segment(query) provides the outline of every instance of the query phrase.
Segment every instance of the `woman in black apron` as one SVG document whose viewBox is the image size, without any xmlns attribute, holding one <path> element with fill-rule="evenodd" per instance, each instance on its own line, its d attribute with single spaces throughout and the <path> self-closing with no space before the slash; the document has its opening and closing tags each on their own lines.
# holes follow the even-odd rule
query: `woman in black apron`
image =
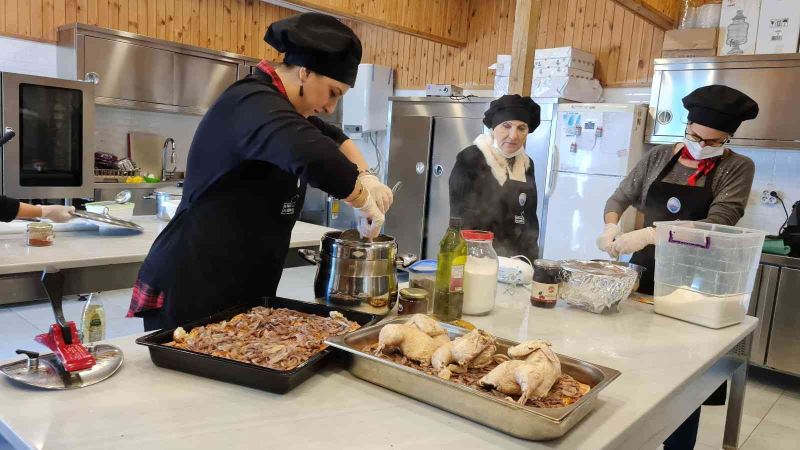
<svg viewBox="0 0 800 450">
<path fill-rule="evenodd" d="M 606 229 L 598 240 L 598 246 L 613 257 L 633 253 L 630 262 L 643 266 L 648 269 L 642 276 L 639 292 L 652 294 L 654 287 L 655 255 L 655 222 L 676 220 L 709 221 L 712 207 L 716 202 L 726 201 L 730 190 L 724 184 L 740 183 L 738 190 L 749 194 L 753 177 L 752 171 L 742 171 L 741 179 L 730 178 L 719 181 L 717 177 L 721 166 L 736 168 L 735 159 L 747 159 L 723 147 L 743 121 L 755 118 L 758 112 L 758 105 L 745 94 L 726 86 L 714 85 L 697 89 L 682 100 L 689 113 L 684 142 L 670 146 L 657 146 L 628 177 L 648 180 L 647 171 L 656 169 L 658 174 L 647 189 L 644 201 L 644 228 L 621 235 L 617 224 L 621 211 L 606 212 Z M 696 438 L 700 416 L 700 407 L 664 443 L 664 449 L 693 449 Z M 703 404 L 708 405 L 725 405 L 727 383 L 723 383 Z M 678 169 L 689 173 L 684 184 L 664 181 Z M 734 225 L 744 212 L 743 204 L 739 214 L 729 218 L 727 225 Z M 661 168 L 658 163 L 659 159 L 668 161 Z M 748 160 L 741 166 L 752 167 L 752 162 Z M 633 182 L 627 178 L 622 184 Z"/>
<path fill-rule="evenodd" d="M 525 142 L 528 134 L 533 132 L 540 122 L 540 107 L 530 98 L 517 95 L 507 95 L 491 102 L 482 122 L 491 130 L 491 134 L 481 134 L 475 139 L 474 144 L 459 153 L 449 180 L 450 216 L 462 218 L 463 228 L 492 231 L 495 237 L 493 245 L 498 255 L 509 257 L 522 254 L 532 261 L 538 257 L 539 222 L 536 215 L 537 195 L 532 161 L 525 153 Z"/>
<path fill-rule="evenodd" d="M 264 39 L 284 55 L 284 63 L 274 66 L 262 60 L 255 73 L 233 84 L 219 97 L 200 122 L 191 145 L 182 200 L 174 218 L 156 240 L 140 270 L 128 315 L 143 317 L 146 330 L 175 327 L 258 297 L 275 295 L 288 250 L 292 230 L 302 207 L 307 183 L 344 200 L 356 209 L 361 233 L 374 237 L 380 232 L 384 212 L 391 202 L 391 191 L 363 168 L 363 157 L 343 132 L 313 116 L 333 110 L 339 98 L 354 84 L 361 55 L 361 43 L 353 31 L 333 17 L 308 12 L 272 23 Z"/>
</svg>

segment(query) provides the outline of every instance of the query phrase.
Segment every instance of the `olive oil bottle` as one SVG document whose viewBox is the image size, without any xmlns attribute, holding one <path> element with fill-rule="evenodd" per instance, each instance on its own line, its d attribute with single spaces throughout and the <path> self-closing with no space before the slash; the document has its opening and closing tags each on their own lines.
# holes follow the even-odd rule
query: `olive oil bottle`
<svg viewBox="0 0 800 450">
<path fill-rule="evenodd" d="M 449 227 L 440 243 L 435 288 L 433 314 L 440 320 L 447 322 L 461 318 L 463 301 L 463 286 L 464 268 L 466 261 L 466 244 L 461 235 L 461 218 L 451 217 Z"/>
<path fill-rule="evenodd" d="M 98 293 L 91 293 L 84 307 L 81 318 L 81 324 L 82 342 L 86 344 L 100 341 L 105 339 L 106 323 L 106 317 L 103 304 Z"/>
</svg>

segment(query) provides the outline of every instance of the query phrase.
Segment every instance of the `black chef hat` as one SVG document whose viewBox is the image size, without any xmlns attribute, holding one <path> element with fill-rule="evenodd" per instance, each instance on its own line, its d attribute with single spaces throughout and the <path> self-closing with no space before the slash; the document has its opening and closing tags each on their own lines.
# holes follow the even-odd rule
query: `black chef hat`
<svg viewBox="0 0 800 450">
<path fill-rule="evenodd" d="M 332 16 L 318 13 L 304 13 L 271 23 L 263 39 L 281 53 L 285 53 L 284 62 L 288 64 L 302 66 L 319 74 L 324 75 L 354 87 L 358 68 L 362 55 L 361 42 L 351 29 Z"/>
<path fill-rule="evenodd" d="M 735 89 L 722 85 L 711 85 L 699 88 L 683 98 L 683 105 L 689 111 L 688 118 L 689 122 L 695 123 L 732 134 L 736 131 L 743 121 L 753 119 L 757 117 L 759 110 L 758 104 L 747 95 Z"/>
<path fill-rule="evenodd" d="M 527 123 L 530 132 L 534 131 L 538 126 L 540 122 L 540 107 L 529 97 L 522 97 L 516 94 L 511 95 L 505 95 L 491 102 L 488 110 L 485 112 L 483 122 L 488 128 L 492 129 L 501 123 L 510 120 L 518 120 Z"/>
</svg>

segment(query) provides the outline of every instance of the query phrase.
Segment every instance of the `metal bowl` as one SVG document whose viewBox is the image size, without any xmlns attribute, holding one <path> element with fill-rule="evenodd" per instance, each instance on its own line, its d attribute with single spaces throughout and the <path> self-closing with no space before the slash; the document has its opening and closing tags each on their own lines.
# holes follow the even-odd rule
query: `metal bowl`
<svg viewBox="0 0 800 450">
<path fill-rule="evenodd" d="M 631 268 L 637 272 L 637 276 L 636 281 L 633 287 L 632 292 L 637 292 L 639 287 L 642 274 L 648 270 L 646 267 L 628 262 L 611 260 L 594 259 L 591 261 L 600 262 L 605 262 L 616 265 Z"/>
<path fill-rule="evenodd" d="M 559 298 L 571 305 L 579 307 L 595 313 L 611 312 L 618 311 L 618 306 L 620 302 L 629 296 L 638 277 L 638 273 L 633 269 L 603 261 L 592 261 L 571 260 L 562 262 L 561 269 L 562 280 L 559 290 Z"/>
</svg>

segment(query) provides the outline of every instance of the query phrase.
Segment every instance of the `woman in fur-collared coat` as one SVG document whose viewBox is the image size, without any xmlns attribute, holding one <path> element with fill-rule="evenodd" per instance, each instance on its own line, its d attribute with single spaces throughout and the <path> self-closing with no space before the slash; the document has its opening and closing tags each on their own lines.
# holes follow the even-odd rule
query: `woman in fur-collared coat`
<svg viewBox="0 0 800 450">
<path fill-rule="evenodd" d="M 462 217 L 462 229 L 475 229 L 491 231 L 495 234 L 493 245 L 498 255 L 509 257 L 522 254 L 532 261 L 538 258 L 539 223 L 536 215 L 537 197 L 533 163 L 525 153 L 526 137 L 535 130 L 540 121 L 540 107 L 530 98 L 517 95 L 506 95 L 492 102 L 482 121 L 491 131 L 476 138 L 473 144 L 460 152 L 449 180 L 450 194 L 450 217 Z"/>
</svg>

